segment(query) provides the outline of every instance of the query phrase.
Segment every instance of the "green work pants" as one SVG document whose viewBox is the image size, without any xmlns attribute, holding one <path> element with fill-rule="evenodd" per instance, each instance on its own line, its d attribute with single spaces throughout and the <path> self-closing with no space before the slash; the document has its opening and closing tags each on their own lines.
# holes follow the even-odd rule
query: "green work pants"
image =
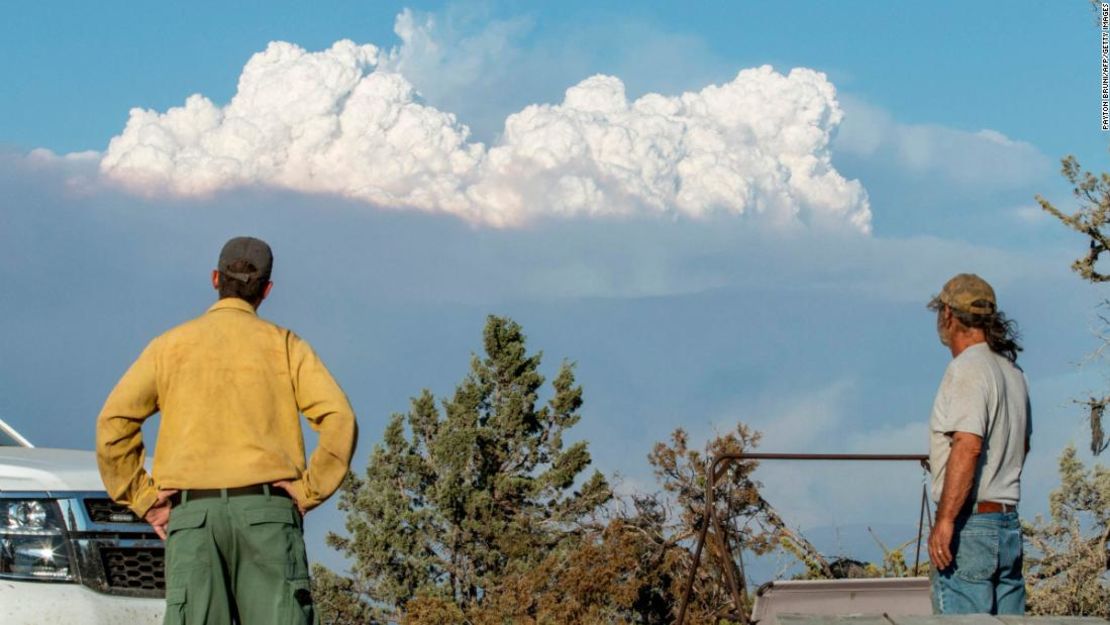
<svg viewBox="0 0 1110 625">
<path fill-rule="evenodd" d="M 301 517 L 290 498 L 261 494 L 188 500 L 187 493 L 171 511 L 166 548 L 166 625 L 309 625 L 317 623 L 311 596 Z"/>
</svg>

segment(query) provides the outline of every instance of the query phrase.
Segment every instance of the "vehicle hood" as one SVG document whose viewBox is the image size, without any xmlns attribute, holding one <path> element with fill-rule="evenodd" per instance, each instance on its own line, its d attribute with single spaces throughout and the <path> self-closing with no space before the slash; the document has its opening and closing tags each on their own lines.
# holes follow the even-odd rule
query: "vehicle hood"
<svg viewBox="0 0 1110 625">
<path fill-rule="evenodd" d="M 95 454 L 90 451 L 38 448 L 0 447 L 0 491 L 105 491 L 98 471 Z"/>
</svg>

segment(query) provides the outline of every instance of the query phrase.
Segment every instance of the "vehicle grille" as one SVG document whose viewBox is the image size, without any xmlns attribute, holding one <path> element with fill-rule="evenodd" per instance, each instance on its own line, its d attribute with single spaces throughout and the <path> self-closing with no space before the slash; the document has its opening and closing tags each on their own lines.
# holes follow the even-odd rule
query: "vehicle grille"
<svg viewBox="0 0 1110 625">
<path fill-rule="evenodd" d="M 88 498 L 84 500 L 85 505 L 91 521 L 95 523 L 137 523 L 141 521 L 130 509 L 107 498 L 101 499 Z"/>
<path fill-rule="evenodd" d="M 114 590 L 135 591 L 164 591 L 165 586 L 164 569 L 164 550 L 156 548 L 125 548 L 101 547 L 100 551 L 110 591 Z"/>
</svg>

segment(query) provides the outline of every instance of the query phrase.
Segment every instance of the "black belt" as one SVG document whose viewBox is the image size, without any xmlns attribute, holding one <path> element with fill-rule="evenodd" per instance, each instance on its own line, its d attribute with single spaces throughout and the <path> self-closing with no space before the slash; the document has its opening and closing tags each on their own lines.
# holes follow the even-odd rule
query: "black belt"
<svg viewBox="0 0 1110 625">
<path fill-rule="evenodd" d="M 180 505 L 184 493 L 186 502 L 199 499 L 231 497 L 251 495 L 264 495 L 268 492 L 271 496 L 291 499 L 291 495 L 285 490 L 276 486 L 258 484 L 249 486 L 223 489 L 187 489 L 174 494 L 169 499 L 174 506 Z"/>
</svg>

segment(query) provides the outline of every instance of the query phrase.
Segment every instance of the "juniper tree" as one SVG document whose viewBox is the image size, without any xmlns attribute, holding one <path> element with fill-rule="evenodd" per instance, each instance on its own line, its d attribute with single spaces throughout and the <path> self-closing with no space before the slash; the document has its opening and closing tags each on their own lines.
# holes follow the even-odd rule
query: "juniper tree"
<svg viewBox="0 0 1110 625">
<path fill-rule="evenodd" d="M 1110 282 L 1110 276 L 1097 266 L 1104 253 L 1110 251 L 1110 173 L 1095 174 L 1089 171 L 1084 171 L 1074 156 L 1068 156 L 1062 160 L 1062 174 L 1073 187 L 1073 194 L 1080 206 L 1072 213 L 1065 213 L 1039 194 L 1036 198 L 1042 208 L 1066 226 L 1088 238 L 1087 252 L 1073 262 L 1072 269 L 1084 279 L 1096 284 Z M 1105 449 L 1108 443 L 1102 425 L 1103 415 L 1110 402 L 1110 394 L 1092 397 L 1078 401 L 1087 408 L 1091 434 L 1090 449 L 1096 456 Z M 1110 333 L 1103 332 L 1101 346 L 1094 352 L 1100 356 L 1110 344 Z M 1104 327 L 1110 328 L 1110 318 L 1101 316 Z M 1108 305 L 1110 301 L 1104 301 L 1104 307 Z"/>
<path fill-rule="evenodd" d="M 1050 496 L 1050 518 L 1046 521 L 1040 517 L 1023 528 L 1031 549 L 1026 558 L 1027 568 L 1026 576 L 1030 587 L 1028 610 L 1034 614 L 1078 615 L 1110 617 L 1110 585 L 1106 578 L 1110 561 L 1110 469 L 1097 465 L 1088 470 L 1078 458 L 1074 447 L 1068 446 L 1060 457 L 1059 466 L 1061 484 Z"/>
<path fill-rule="evenodd" d="M 353 562 L 349 578 L 317 567 L 315 595 L 326 624 L 386 622 L 410 625 L 563 625 L 661 625 L 673 620 L 689 574 L 693 547 L 704 512 L 705 469 L 715 454 L 751 450 L 760 436 L 742 425 L 706 443 L 704 453 L 689 447 L 686 433 L 678 429 L 668 442 L 656 444 L 648 458 L 663 491 L 614 500 L 608 484 L 598 473 L 585 477 L 590 458 L 585 443 L 564 444 L 565 431 L 578 422 L 583 393 L 565 362 L 552 382 L 549 400 L 541 405 L 541 354 L 528 355 L 519 324 L 491 316 L 484 331 L 484 356 L 472 358 L 470 372 L 449 399 L 439 401 L 427 390 L 415 397 L 407 414 L 393 415 L 362 477 L 349 476 L 341 491 L 339 507 L 347 513 L 347 535 L 327 538 Z M 740 549 L 761 552 L 787 543 L 804 555 L 817 553 L 802 538 L 791 532 L 758 492 L 759 484 L 749 477 L 756 463 L 733 464 L 718 480 L 717 509 L 724 525 L 716 529 L 696 582 L 687 622 L 694 625 L 727 623 L 723 617 L 746 601 L 730 595 L 726 577 L 742 582 L 735 558 Z"/>
<path fill-rule="evenodd" d="M 706 443 L 703 452 L 690 447 L 684 430 L 675 430 L 669 441 L 656 444 L 648 458 L 664 493 L 643 493 L 622 498 L 607 507 L 601 523 L 586 524 L 582 532 L 549 552 L 544 559 L 521 575 L 505 577 L 479 613 L 470 615 L 473 625 L 566 625 L 664 625 L 674 622 L 691 568 L 692 550 L 704 514 L 707 460 L 716 454 L 752 450 L 759 435 L 740 424 L 736 430 L 716 437 Z M 729 616 L 739 607 L 730 593 L 726 569 L 739 576 L 737 564 L 740 551 L 766 551 L 787 538 L 789 531 L 758 492 L 759 484 L 750 478 L 755 462 L 732 464 L 721 476 L 717 493 L 717 507 L 722 523 L 723 535 L 715 535 L 698 573 L 686 620 L 689 625 L 726 625 L 740 620 Z"/>
<path fill-rule="evenodd" d="M 392 415 L 381 442 L 373 448 L 364 477 L 349 476 L 340 493 L 339 508 L 347 513 L 346 536 L 330 534 L 326 540 L 351 560 L 351 578 L 328 577 L 329 611 L 346 602 L 347 607 L 374 606 L 379 619 L 426 623 L 463 622 L 466 614 L 474 614 L 505 579 L 524 573 L 577 534 L 577 528 L 613 496 L 602 474 L 584 475 L 591 461 L 586 442 L 566 444 L 564 434 L 581 419 L 582 389 L 576 383 L 572 365 L 564 362 L 553 379 L 550 399 L 541 405 L 541 353 L 529 354 L 521 327 L 510 319 L 490 315 L 484 329 L 484 355 L 471 357 L 470 371 L 451 397 L 438 402 L 428 389 L 413 398 L 408 413 Z"/>
<path fill-rule="evenodd" d="M 1038 614 L 1062 614 L 1110 616 L 1110 586 L 1105 578 L 1110 568 L 1110 472 L 1097 464 L 1089 473 L 1077 457 L 1074 447 L 1069 446 L 1060 458 L 1061 484 L 1050 496 L 1050 520 L 1046 522 L 1040 519 L 1023 529 L 1032 552 L 1026 560 L 1029 587 L 1029 611 Z M 1062 174 L 1073 187 L 1073 195 L 1080 205 L 1072 214 L 1061 210 L 1040 195 L 1036 198 L 1043 209 L 1064 224 L 1087 238 L 1087 250 L 1071 266 L 1084 279 L 1095 284 L 1110 282 L 1110 275 L 1098 264 L 1110 247 L 1110 172 L 1097 174 L 1083 170 L 1073 155 L 1062 160 Z M 1087 408 L 1091 435 L 1090 450 L 1096 456 L 1108 447 L 1103 425 L 1104 414 L 1110 403 L 1110 393 L 1078 401 Z M 1110 333 L 1103 331 L 1095 356 L 1102 356 L 1110 343 Z M 1110 328 L 1110 317 L 1099 315 L 1105 328 Z M 1110 300 L 1103 300 L 1103 307 L 1110 306 Z"/>
<path fill-rule="evenodd" d="M 1087 237 L 1087 252 L 1072 263 L 1072 269 L 1084 279 L 1095 284 L 1110 282 L 1110 274 L 1105 273 L 1097 266 L 1104 253 L 1110 251 L 1110 173 L 1104 172 L 1098 174 L 1083 170 L 1075 156 L 1070 155 L 1062 159 L 1061 173 L 1072 186 L 1073 196 L 1080 202 L 1076 212 L 1068 213 L 1058 208 L 1040 194 L 1035 198 L 1043 209 L 1069 228 Z M 1076 401 L 1087 408 L 1091 434 L 1090 448 L 1094 455 L 1098 455 L 1110 445 L 1102 426 L 1103 415 L 1110 404 L 1110 393 Z M 1110 332 L 1103 331 L 1100 337 L 1102 344 L 1095 351 L 1095 356 L 1101 356 L 1110 342 Z M 1091 0 L 1090 4 L 1096 25 L 1100 24 L 1101 0 Z M 1104 329 L 1110 329 L 1110 319 L 1105 315 L 1099 315 Z M 1103 301 L 1103 308 L 1110 307 L 1110 299 Z"/>
<path fill-rule="evenodd" d="M 724 465 L 714 481 L 713 503 L 716 521 L 708 526 L 705 550 L 694 584 L 694 602 L 688 609 L 689 623 L 724 623 L 746 620 L 740 616 L 750 616 L 750 599 L 742 566 L 742 552 L 758 555 L 781 549 L 797 558 L 820 576 L 833 577 L 829 565 L 816 549 L 800 533 L 793 531 L 761 493 L 762 485 L 751 476 L 759 464 L 753 459 Z M 672 497 L 678 509 L 673 537 L 680 543 L 688 543 L 698 535 L 705 520 L 707 486 L 707 471 L 715 457 L 752 451 L 759 444 L 761 434 L 738 422 L 736 429 L 708 441 L 703 452 L 690 446 L 687 433 L 681 429 L 675 430 L 669 443 L 657 443 L 649 456 L 649 461 L 665 493 Z M 682 570 L 672 591 L 677 600 L 689 578 L 687 570 Z M 693 557 L 684 556 L 688 563 Z"/>
</svg>

